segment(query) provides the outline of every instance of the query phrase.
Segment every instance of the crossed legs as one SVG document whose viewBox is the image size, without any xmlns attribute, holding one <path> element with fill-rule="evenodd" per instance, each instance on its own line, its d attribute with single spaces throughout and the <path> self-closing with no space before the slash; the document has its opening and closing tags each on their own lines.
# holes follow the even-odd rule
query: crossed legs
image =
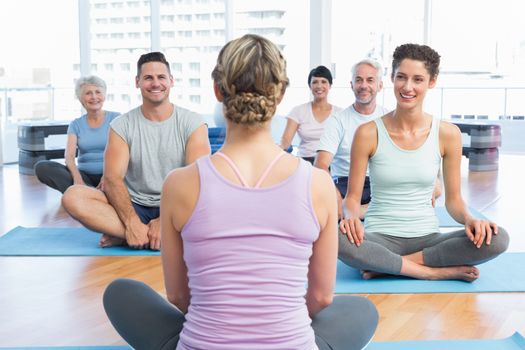
<svg viewBox="0 0 525 350">
<path fill-rule="evenodd" d="M 509 241 L 508 233 L 500 226 L 498 235 L 493 236 L 491 245 L 484 245 L 480 248 L 476 248 L 472 242 L 466 236 L 464 230 L 460 230 L 445 234 L 435 233 L 421 237 L 411 238 L 401 238 L 381 234 L 367 233 L 364 242 L 358 247 L 348 241 L 347 235 L 339 233 L 339 258 L 348 265 L 364 271 L 363 278 L 372 278 L 380 274 L 403 275 L 420 279 L 456 279 L 468 281 L 473 281 L 479 277 L 479 271 L 474 265 L 480 264 L 496 257 L 507 249 Z"/>
<path fill-rule="evenodd" d="M 106 289 L 103 299 L 104 307 L 111 322 L 121 337 L 134 348 L 139 350 L 174 349 L 179 340 L 179 335 L 182 330 L 185 317 L 179 310 L 163 298 L 150 287 L 141 282 L 127 279 L 119 279 L 112 282 Z M 378 323 L 378 314 L 374 305 L 367 298 L 355 296 L 336 296 L 333 303 L 318 313 L 312 321 L 312 325 L 319 350 L 361 350 L 370 342 Z"/>
<path fill-rule="evenodd" d="M 125 228 L 114 208 L 111 206 L 103 192 L 94 188 L 86 186 L 75 185 L 68 188 L 62 197 L 62 204 L 66 211 L 75 219 L 91 230 L 103 233 L 103 235 L 100 242 L 101 246 L 106 246 L 124 244 L 125 240 Z"/>
<path fill-rule="evenodd" d="M 57 162 L 45 160 L 43 160 L 36 163 L 34 167 L 35 174 L 39 180 L 41 182 L 46 185 L 63 193 L 71 186 L 74 184 L 73 178 L 67 167 Z M 89 186 L 96 187 L 100 182 L 102 175 L 88 174 L 80 170 L 79 171 L 85 184 Z"/>
</svg>

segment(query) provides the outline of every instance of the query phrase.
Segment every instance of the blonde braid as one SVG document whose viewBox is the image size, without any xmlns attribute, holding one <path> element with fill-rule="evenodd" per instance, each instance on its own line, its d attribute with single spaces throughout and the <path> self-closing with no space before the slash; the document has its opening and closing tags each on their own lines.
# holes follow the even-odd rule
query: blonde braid
<svg viewBox="0 0 525 350">
<path fill-rule="evenodd" d="M 213 72 L 212 76 L 222 95 L 225 108 L 225 117 L 235 123 L 244 125 L 251 128 L 260 126 L 272 119 L 276 111 L 278 99 L 282 97 L 288 83 L 286 75 L 285 62 L 280 52 L 275 45 L 268 40 L 258 36 L 249 34 L 228 43 L 221 51 L 217 60 L 217 64 Z"/>
</svg>

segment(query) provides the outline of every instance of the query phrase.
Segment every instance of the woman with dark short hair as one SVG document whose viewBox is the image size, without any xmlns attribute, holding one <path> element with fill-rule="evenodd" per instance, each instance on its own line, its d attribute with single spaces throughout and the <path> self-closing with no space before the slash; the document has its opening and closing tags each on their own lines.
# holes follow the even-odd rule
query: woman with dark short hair
<svg viewBox="0 0 525 350">
<path fill-rule="evenodd" d="M 332 75 L 329 69 L 321 65 L 311 70 L 308 76 L 308 85 L 313 97 L 312 101 L 294 107 L 287 116 L 287 124 L 281 139 L 281 146 L 285 151 L 289 148 L 296 133 L 298 134 L 301 140 L 298 150 L 298 155 L 313 164 L 317 150 L 318 144 L 323 132 L 327 120 L 330 116 L 342 110 L 341 108 L 333 105 L 328 102 L 328 97 L 332 84 Z"/>
</svg>

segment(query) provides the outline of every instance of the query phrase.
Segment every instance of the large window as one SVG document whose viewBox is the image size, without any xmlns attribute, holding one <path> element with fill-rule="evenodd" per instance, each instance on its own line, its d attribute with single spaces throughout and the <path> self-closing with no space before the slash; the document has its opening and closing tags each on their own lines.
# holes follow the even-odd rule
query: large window
<svg viewBox="0 0 525 350">
<path fill-rule="evenodd" d="M 101 67 L 110 67 L 112 68 L 98 71 L 91 70 L 91 74 L 96 74 L 106 81 L 108 86 L 107 93 L 120 98 L 107 99 L 104 108 L 122 113 L 141 103 L 141 99 L 137 95 L 134 80 L 136 73 L 136 63 L 140 55 L 150 51 L 151 42 L 150 35 L 151 30 L 150 21 L 150 1 L 124 1 L 90 0 L 90 16 L 91 48 L 91 63 Z M 108 6 L 99 6 L 103 4 L 108 4 Z M 109 21 L 109 25 L 105 24 Z"/>
<path fill-rule="evenodd" d="M 238 37 L 248 33 L 260 35 L 272 40 L 282 51 L 287 63 L 287 73 L 290 81 L 290 85 L 283 100 L 277 109 L 278 119 L 287 114 L 296 104 L 307 102 L 310 97 L 306 81 L 310 70 L 309 53 L 309 6 L 304 5 L 299 7 L 296 1 L 264 0 L 240 1 L 235 1 L 234 30 L 234 37 Z M 284 119 L 276 121 L 274 126 L 276 139 L 280 137 L 281 130 L 285 123 Z"/>
<path fill-rule="evenodd" d="M 0 1 L 0 41 L 2 48 L 0 63 L 0 121 L 1 119 L 3 162 L 14 162 L 18 160 L 17 138 L 17 126 L 19 122 L 47 119 L 66 119 L 78 116 L 79 106 L 74 95 L 73 82 L 78 73 L 74 69 L 74 62 L 79 62 L 78 11 L 77 2 L 69 0 L 44 1 L 36 0 L 19 0 L 15 1 Z"/>
<path fill-rule="evenodd" d="M 74 82 L 82 72 L 99 75 L 108 85 L 105 109 L 123 112 L 141 104 L 141 97 L 134 84 L 136 61 L 141 54 L 151 51 L 152 47 L 165 53 L 171 65 L 175 83 L 172 93 L 173 101 L 210 117 L 220 111 L 215 101 L 210 74 L 218 53 L 227 40 L 249 33 L 259 34 L 273 41 L 281 48 L 286 59 L 290 85 L 284 99 L 278 108 L 274 136 L 278 138 L 284 125 L 283 117 L 295 106 L 312 98 L 305 79 L 318 52 L 329 53 L 325 63 L 333 70 L 334 82 L 330 98 L 334 104 L 345 107 L 355 100 L 349 87 L 352 64 L 365 57 L 374 57 L 384 64 L 384 90 L 379 96 L 379 102 L 389 109 L 395 105 L 389 76 L 393 49 L 400 44 L 409 42 L 428 43 L 442 55 L 441 73 L 436 88 L 429 92 L 425 109 L 444 118 L 489 120 L 512 124 L 511 131 L 521 130 L 525 124 L 525 33 L 521 27 L 522 0 L 479 1 L 475 0 L 370 0 L 366 1 L 322 0 L 321 8 L 330 10 L 326 19 L 314 1 L 276 0 L 125 0 L 0 0 L 0 42 L 2 46 L 0 65 L 0 119 L 3 162 L 17 161 L 16 132 L 18 122 L 52 119 L 72 119 L 80 115 L 81 107 L 74 95 Z M 330 26 L 329 37 L 317 33 L 316 20 L 323 18 L 317 22 Z M 90 53 L 81 57 L 79 48 L 88 40 Z M 78 26 L 88 17 L 89 28 Z M 316 52 L 319 38 L 323 38 L 321 51 Z M 79 14 L 79 6 L 88 10 Z"/>
<path fill-rule="evenodd" d="M 308 43 L 308 6 L 298 6 L 292 1 L 259 0 L 247 1 L 233 0 L 189 1 L 162 1 L 160 5 L 160 31 L 166 35 L 161 35 L 161 49 L 167 56 L 172 65 L 176 84 L 173 93 L 176 102 L 209 116 L 214 113 L 216 104 L 210 76 L 220 50 L 227 40 L 227 17 L 232 21 L 232 39 L 248 33 L 261 35 L 275 42 L 283 51 L 288 63 L 288 72 L 291 82 L 291 86 L 280 108 L 286 114 L 295 103 L 298 86 L 302 99 L 306 88 L 304 83 L 309 70 L 309 63 L 307 59 Z M 231 17 L 227 16 L 228 5 L 232 6 Z"/>
<path fill-rule="evenodd" d="M 459 1 L 441 0 L 432 2 L 431 44 L 442 55 L 442 72 L 439 86 L 443 88 L 443 117 L 447 118 L 453 115 L 484 117 L 494 120 L 524 114 L 525 108 L 525 86 L 524 82 L 525 72 L 523 68 L 525 61 L 525 33 L 521 27 L 521 0 L 502 0 L 497 2 L 478 2 L 471 0 Z M 449 11 L 453 7 L 455 11 Z"/>
<path fill-rule="evenodd" d="M 172 99 L 178 104 L 204 114 L 210 114 L 215 102 L 212 88 L 210 75 L 219 49 L 224 45 L 226 39 L 224 32 L 220 35 L 215 34 L 225 29 L 225 19 L 214 17 L 216 13 L 225 14 L 225 1 L 221 0 L 208 2 L 185 0 L 187 1 L 162 1 L 160 5 L 160 29 L 162 34 L 160 40 L 161 49 L 171 63 L 175 84 L 172 90 Z"/>
<path fill-rule="evenodd" d="M 391 59 L 394 48 L 401 44 L 409 42 L 422 43 L 424 39 L 424 7 L 425 1 L 419 0 L 404 0 L 400 1 L 380 0 L 358 1 L 332 0 L 332 30 L 332 62 L 334 63 L 335 73 L 334 85 L 331 93 L 333 102 L 343 107 L 353 103 L 354 97 L 350 89 L 351 69 L 354 64 L 364 58 L 373 58 L 381 62 L 385 69 L 385 82 L 388 86 Z M 390 108 L 390 102 L 387 98 L 383 103 Z M 382 94 L 378 97 L 382 101 L 387 97 Z"/>
</svg>

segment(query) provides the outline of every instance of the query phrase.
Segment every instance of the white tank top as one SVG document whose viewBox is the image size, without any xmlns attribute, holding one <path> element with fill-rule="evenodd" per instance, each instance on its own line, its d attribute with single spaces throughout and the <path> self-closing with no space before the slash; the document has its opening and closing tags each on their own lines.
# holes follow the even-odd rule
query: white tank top
<svg viewBox="0 0 525 350">
<path fill-rule="evenodd" d="M 422 236 L 433 233 L 439 232 L 439 224 L 431 200 L 434 187 L 442 159 L 439 147 L 439 119 L 433 118 L 430 132 L 426 140 L 417 150 L 405 150 L 396 145 L 389 135 L 381 117 L 374 121 L 377 127 L 378 140 L 377 149 L 374 155 L 370 158 L 369 167 L 372 198 L 365 217 L 365 232 L 371 232 L 406 238 Z"/>
</svg>

